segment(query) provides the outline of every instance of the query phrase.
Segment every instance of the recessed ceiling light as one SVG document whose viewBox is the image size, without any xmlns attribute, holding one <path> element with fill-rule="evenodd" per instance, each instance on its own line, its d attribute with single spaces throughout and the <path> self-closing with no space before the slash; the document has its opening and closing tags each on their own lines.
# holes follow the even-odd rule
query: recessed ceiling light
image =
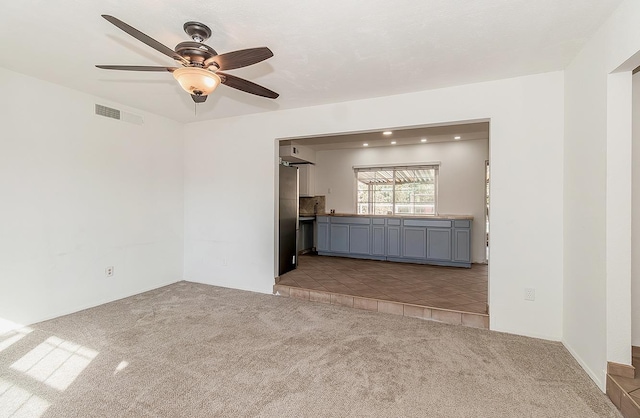
<svg viewBox="0 0 640 418">
<path fill-rule="evenodd" d="M 454 139 L 457 140 L 461 139 L 461 137 L 459 136 L 455 136 Z"/>
<path fill-rule="evenodd" d="M 384 130 L 383 135 L 388 135 L 386 136 L 391 135 L 392 135 L 392 131 L 385 131 Z"/>
<path fill-rule="evenodd" d="M 428 141 L 426 140 L 428 139 L 425 138 L 421 139 L 422 144 L 423 143 L 426 143 Z"/>
<path fill-rule="evenodd" d="M 363 143 L 363 146 L 366 147 L 370 144 L 367 143 Z"/>
<path fill-rule="evenodd" d="M 391 144 L 394 145 L 398 142 L 395 141 L 392 141 Z"/>
</svg>

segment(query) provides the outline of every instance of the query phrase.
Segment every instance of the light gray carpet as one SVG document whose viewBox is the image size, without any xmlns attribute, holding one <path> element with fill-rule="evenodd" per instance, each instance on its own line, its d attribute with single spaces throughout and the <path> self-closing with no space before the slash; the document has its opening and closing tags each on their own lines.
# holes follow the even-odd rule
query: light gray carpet
<svg viewBox="0 0 640 418">
<path fill-rule="evenodd" d="M 190 283 L 182 282 L 160 289 L 31 326 L 32 331 L 13 332 L 0 337 L 0 416 L 87 417 L 312 417 L 321 416 L 352 417 L 620 417 L 619 413 L 560 344 L 510 335 L 340 307 Z"/>
</svg>

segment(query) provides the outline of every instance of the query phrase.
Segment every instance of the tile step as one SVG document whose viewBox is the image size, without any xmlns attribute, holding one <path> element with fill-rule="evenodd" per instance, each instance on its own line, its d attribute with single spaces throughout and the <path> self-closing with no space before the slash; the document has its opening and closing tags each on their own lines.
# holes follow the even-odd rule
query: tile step
<svg viewBox="0 0 640 418">
<path fill-rule="evenodd" d="M 309 301 L 343 306 L 347 307 L 428 320 L 483 329 L 489 329 L 489 315 L 469 312 L 465 312 L 434 307 L 362 297 L 301 288 L 285 285 L 275 284 L 272 291 L 276 295 Z"/>
<path fill-rule="evenodd" d="M 607 395 L 614 404 L 620 411 L 624 418 L 640 418 L 640 379 L 636 378 L 632 379 L 615 375 L 607 374 L 606 389 Z"/>
</svg>

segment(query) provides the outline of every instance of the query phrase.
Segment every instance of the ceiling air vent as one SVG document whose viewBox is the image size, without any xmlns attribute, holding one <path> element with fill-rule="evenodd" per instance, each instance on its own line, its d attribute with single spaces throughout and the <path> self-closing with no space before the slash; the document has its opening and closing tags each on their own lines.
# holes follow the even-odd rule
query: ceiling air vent
<svg viewBox="0 0 640 418">
<path fill-rule="evenodd" d="M 144 121 L 142 116 L 135 114 L 121 111 L 117 109 L 98 104 L 95 104 L 95 114 L 98 115 L 135 124 L 142 125 Z"/>
</svg>

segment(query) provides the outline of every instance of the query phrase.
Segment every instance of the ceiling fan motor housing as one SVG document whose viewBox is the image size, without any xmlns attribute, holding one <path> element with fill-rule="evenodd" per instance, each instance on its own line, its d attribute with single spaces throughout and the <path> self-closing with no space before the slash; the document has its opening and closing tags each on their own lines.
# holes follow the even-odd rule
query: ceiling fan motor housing
<svg viewBox="0 0 640 418">
<path fill-rule="evenodd" d="M 202 64 L 208 59 L 219 54 L 212 48 L 205 44 L 197 42 L 191 41 L 186 41 L 178 44 L 175 48 L 176 53 L 185 58 L 195 65 Z"/>
</svg>

